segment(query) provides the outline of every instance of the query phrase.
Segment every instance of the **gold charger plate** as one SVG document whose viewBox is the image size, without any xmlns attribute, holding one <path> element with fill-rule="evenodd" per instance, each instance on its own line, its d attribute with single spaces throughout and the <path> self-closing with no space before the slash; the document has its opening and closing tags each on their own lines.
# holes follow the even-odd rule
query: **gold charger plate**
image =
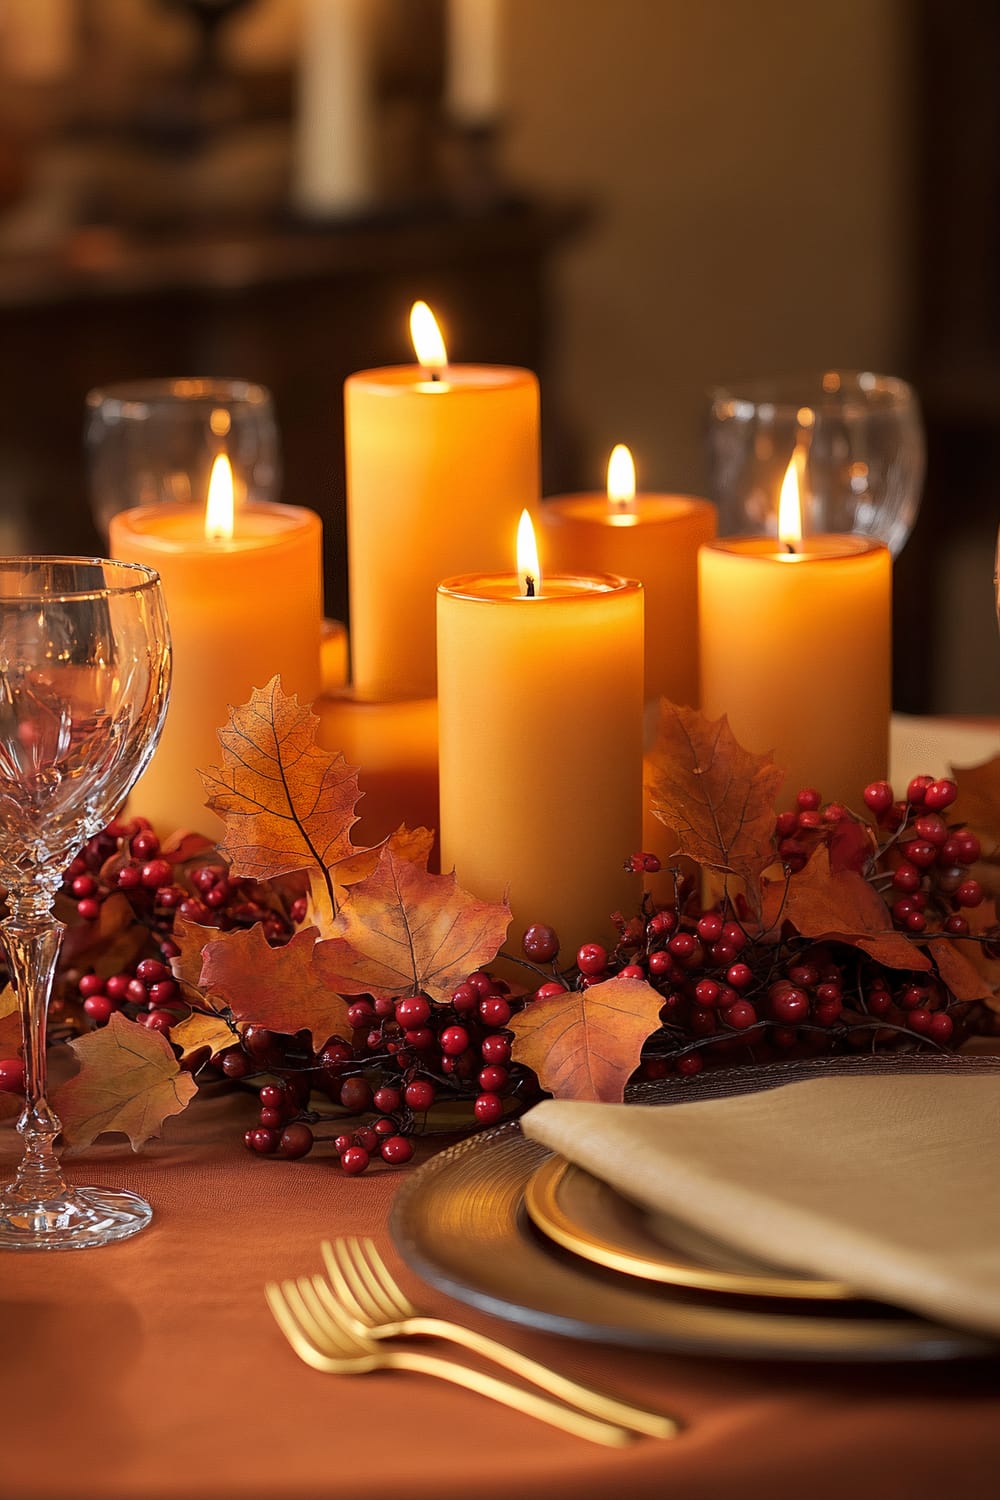
<svg viewBox="0 0 1000 1500">
<path fill-rule="evenodd" d="M 531 1222 L 548 1238 L 577 1256 L 613 1271 L 664 1284 L 729 1295 L 812 1301 L 858 1300 L 858 1294 L 844 1283 L 817 1279 L 771 1268 L 745 1258 L 667 1215 L 648 1212 L 604 1182 L 560 1156 L 552 1156 L 535 1170 L 525 1186 L 524 1205 Z"/>
<path fill-rule="evenodd" d="M 575 1338 L 662 1351 L 739 1359 L 849 1363 L 923 1362 L 1000 1356 L 1000 1343 L 872 1303 L 792 1303 L 718 1296 L 621 1275 L 570 1255 L 538 1233 L 525 1213 L 525 1189 L 534 1172 L 552 1155 L 512 1123 L 463 1141 L 435 1155 L 406 1179 L 396 1196 L 389 1228 L 402 1257 L 419 1276 L 463 1302 L 510 1321 Z"/>
</svg>

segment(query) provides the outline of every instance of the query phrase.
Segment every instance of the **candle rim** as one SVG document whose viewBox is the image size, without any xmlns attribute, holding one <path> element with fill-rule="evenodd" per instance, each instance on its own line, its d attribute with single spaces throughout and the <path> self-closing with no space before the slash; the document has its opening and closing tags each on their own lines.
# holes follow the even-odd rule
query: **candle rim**
<svg viewBox="0 0 1000 1500">
<path fill-rule="evenodd" d="M 123 535 L 134 538 L 153 551 L 169 555 L 182 551 L 189 555 L 219 556 L 231 552 L 255 550 L 296 540 L 322 524 L 318 513 L 306 507 L 288 505 L 275 501 L 246 502 L 236 510 L 237 526 L 266 517 L 286 521 L 285 525 L 262 531 L 244 532 L 237 530 L 231 538 L 211 539 L 204 535 L 203 525 L 204 509 L 197 501 L 157 502 L 120 511 L 111 520 L 111 526 L 117 534 L 116 545 L 122 545 Z M 165 521 L 191 521 L 191 535 L 176 534 L 165 535 L 152 523 Z"/>
<path fill-rule="evenodd" d="M 570 517 L 585 524 L 604 525 L 616 512 L 605 491 L 594 490 L 560 493 L 542 498 L 539 514 L 562 520 Z M 642 508 L 652 506 L 662 513 L 662 518 L 685 518 L 702 513 L 716 512 L 715 504 L 706 497 L 679 492 L 655 491 L 637 491 L 632 503 L 634 514 L 642 518 Z M 594 508 L 597 513 L 590 515 L 576 512 L 577 507 Z"/>
<path fill-rule="evenodd" d="M 592 574 L 544 573 L 542 593 L 529 598 L 521 589 L 521 575 L 515 570 L 500 573 L 469 573 L 448 577 L 437 586 L 438 595 L 486 604 L 524 603 L 532 605 L 570 603 L 587 598 L 609 597 L 643 589 L 642 581 L 611 573 Z M 474 586 L 487 583 L 504 588 L 510 587 L 511 592 L 483 592 Z M 546 589 L 557 584 L 579 586 L 557 593 L 547 593 Z"/>
<path fill-rule="evenodd" d="M 465 363 L 450 363 L 442 369 L 440 382 L 432 382 L 426 367 L 413 363 L 370 368 L 353 372 L 346 378 L 345 387 L 362 386 L 370 392 L 390 398 L 410 395 L 434 397 L 444 393 L 440 387 L 445 387 L 447 392 L 473 396 L 501 389 L 513 389 L 525 384 L 536 384 L 537 378 L 531 370 L 522 366 Z"/>
<path fill-rule="evenodd" d="M 747 535 L 715 538 L 702 544 L 702 548 L 763 563 L 776 562 L 820 563 L 840 559 L 857 559 L 888 551 L 887 544 L 879 539 L 856 533 L 814 533 L 801 537 L 802 550 L 791 552 L 782 549 L 782 545 L 776 536 Z"/>
</svg>

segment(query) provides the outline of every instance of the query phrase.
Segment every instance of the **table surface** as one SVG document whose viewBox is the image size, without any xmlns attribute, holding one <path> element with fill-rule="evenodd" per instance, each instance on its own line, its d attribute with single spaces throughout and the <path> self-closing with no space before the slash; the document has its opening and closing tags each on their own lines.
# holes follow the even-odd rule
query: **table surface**
<svg viewBox="0 0 1000 1500">
<path fill-rule="evenodd" d="M 993 1495 L 1000 1458 L 1000 1362 L 889 1370 L 751 1365 L 622 1351 L 568 1341 L 474 1314 L 420 1283 L 391 1253 L 386 1224 L 392 1197 L 408 1169 L 379 1169 L 348 1179 L 327 1155 L 290 1163 L 251 1156 L 240 1139 L 254 1107 L 248 1094 L 201 1096 L 138 1156 L 122 1142 L 99 1145 L 66 1162 L 71 1180 L 132 1187 L 155 1205 L 153 1225 L 130 1242 L 77 1253 L 10 1253 L 2 1257 L 0 1322 L 3 1338 L 1 1493 L 19 1500 L 54 1497 L 88 1500 L 230 1500 L 406 1495 L 407 1500 L 509 1497 L 649 1497 L 840 1500 L 847 1495 L 893 1500 L 978 1500 Z M 318 1271 L 322 1236 L 372 1233 L 415 1300 L 428 1310 L 451 1313 L 570 1373 L 681 1415 L 687 1431 L 673 1443 L 643 1439 L 628 1450 L 604 1450 L 423 1376 L 396 1374 L 333 1378 L 309 1370 L 292 1354 L 264 1305 L 263 1282 Z M 0 1135 L 5 1156 L 13 1160 L 17 1143 L 8 1124 Z"/>
</svg>

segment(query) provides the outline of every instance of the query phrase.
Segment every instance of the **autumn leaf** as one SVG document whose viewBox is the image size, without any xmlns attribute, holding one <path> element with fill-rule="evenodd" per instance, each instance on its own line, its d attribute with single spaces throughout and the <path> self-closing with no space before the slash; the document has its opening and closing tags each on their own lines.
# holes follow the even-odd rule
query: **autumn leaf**
<svg viewBox="0 0 1000 1500">
<path fill-rule="evenodd" d="M 678 852 L 709 868 L 737 876 L 744 882 L 750 899 L 755 900 L 761 874 L 775 859 L 772 842 L 775 797 L 786 773 L 774 763 L 771 755 L 754 755 L 740 747 L 725 717 L 712 722 L 693 709 L 674 705 L 664 698 L 661 702 L 656 740 L 649 757 L 651 806 L 654 815 L 678 837 Z"/>
<path fill-rule="evenodd" d="M 247 929 L 221 934 L 205 947 L 200 985 L 205 993 L 226 1003 L 237 1021 L 258 1023 L 278 1032 L 293 1034 L 300 1029 L 308 1029 L 319 1046 L 332 1035 L 350 1035 L 346 1002 L 312 967 L 317 935 L 315 927 L 300 929 L 283 947 L 270 947 L 259 924 Z"/>
<path fill-rule="evenodd" d="M 349 766 L 342 754 L 323 751 L 316 743 L 317 716 L 307 707 L 299 707 L 297 697 L 284 695 L 277 675 L 262 689 L 255 689 L 248 703 L 230 710 L 229 724 L 219 731 L 223 765 L 200 773 L 209 797 L 208 806 L 224 819 L 226 831 L 219 848 L 234 876 L 264 880 L 316 866 L 327 871 L 355 851 L 348 834 L 356 819 L 354 808 L 360 795 L 356 768 Z"/>
<path fill-rule="evenodd" d="M 171 935 L 179 951 L 171 960 L 170 966 L 175 979 L 180 985 L 187 998 L 201 994 L 201 974 L 204 949 L 209 942 L 219 937 L 219 929 L 194 922 L 179 915 L 175 915 Z"/>
<path fill-rule="evenodd" d="M 889 909 L 878 893 L 864 877 L 852 868 L 832 870 L 826 846 L 819 845 L 804 868 L 785 881 L 765 881 L 764 918 L 766 926 L 787 920 L 803 937 L 836 940 L 856 945 L 888 968 L 929 970 L 932 962 L 919 947 L 893 928 Z"/>
<path fill-rule="evenodd" d="M 509 1023 L 515 1034 L 517 1059 L 534 1070 L 543 1088 L 558 1098 L 620 1103 L 628 1080 L 638 1064 L 643 1043 L 658 1027 L 662 996 L 645 981 L 618 977 L 580 991 L 567 991 L 550 999 L 529 1002 Z"/>
<path fill-rule="evenodd" d="M 335 897 L 338 907 L 345 897 L 348 888 L 369 876 L 376 868 L 383 848 L 388 844 L 400 858 L 426 867 L 434 840 L 433 832 L 422 827 L 411 830 L 404 824 L 379 844 L 371 848 L 361 848 L 337 866 L 334 873 Z M 330 899 L 328 885 L 322 872 L 314 868 L 309 874 L 309 891 L 307 911 L 302 925 L 312 925 L 317 927 L 320 939 L 334 936 L 336 913 Z"/>
<path fill-rule="evenodd" d="M 181 1061 L 188 1064 L 202 1054 L 209 1055 L 214 1054 L 236 1044 L 237 1037 L 233 1029 L 221 1015 L 192 1011 L 189 1015 L 170 1027 L 170 1041 L 181 1049 Z"/>
<path fill-rule="evenodd" d="M 470 972 L 493 959 L 502 944 L 512 915 L 508 904 L 482 901 L 459 888 L 454 873 L 436 875 L 427 871 L 424 864 L 401 858 L 390 842 L 381 849 L 378 864 L 372 874 L 350 888 L 332 930 L 334 936 L 316 945 L 315 968 L 331 988 L 351 994 L 370 993 L 376 996 L 406 996 L 422 991 L 435 1000 L 444 1000 Z"/>
<path fill-rule="evenodd" d="M 0 994 L 0 1059 L 10 1059 L 19 1055 L 22 1044 L 22 1028 L 19 1004 L 12 984 L 8 983 Z"/>
<path fill-rule="evenodd" d="M 86 1146 L 102 1133 L 119 1132 L 128 1136 L 135 1151 L 160 1131 L 166 1118 L 182 1111 L 198 1089 L 190 1074 L 181 1070 L 169 1042 L 157 1032 L 130 1021 L 120 1013 L 112 1013 L 106 1026 L 68 1043 L 80 1065 L 80 1071 L 55 1091 L 51 1102 L 61 1121 L 63 1138 L 69 1146 Z"/>
<path fill-rule="evenodd" d="M 967 768 L 953 768 L 958 791 L 958 799 L 948 813 L 949 820 L 960 821 L 977 832 L 983 839 L 986 854 L 995 853 L 1000 832 L 1000 754 L 992 759 L 978 766 Z"/>
<path fill-rule="evenodd" d="M 956 999 L 962 1001 L 978 1001 L 990 998 L 992 991 L 991 986 L 972 964 L 959 943 L 946 938 L 936 938 L 928 945 L 939 975 Z"/>
<path fill-rule="evenodd" d="M 75 966 L 92 968 L 103 977 L 131 968 L 142 954 L 148 941 L 148 932 L 143 923 L 139 922 L 126 895 L 120 891 L 113 891 L 101 902 L 97 921 L 89 922 L 73 921 L 74 913 L 67 913 L 68 920 L 61 950 L 60 961 L 63 968 Z"/>
</svg>

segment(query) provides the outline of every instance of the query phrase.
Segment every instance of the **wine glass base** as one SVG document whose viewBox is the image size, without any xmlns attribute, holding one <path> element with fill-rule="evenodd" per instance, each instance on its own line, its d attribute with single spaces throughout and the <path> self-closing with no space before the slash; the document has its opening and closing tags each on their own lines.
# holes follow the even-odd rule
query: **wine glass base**
<svg viewBox="0 0 1000 1500">
<path fill-rule="evenodd" d="M 99 1188 L 72 1188 L 59 1198 L 23 1200 L 11 1195 L 9 1183 L 0 1193 L 0 1250 L 64 1250 L 89 1248 L 128 1238 L 146 1227 L 152 1218 L 152 1208 L 142 1197 L 128 1191 Z"/>
</svg>

